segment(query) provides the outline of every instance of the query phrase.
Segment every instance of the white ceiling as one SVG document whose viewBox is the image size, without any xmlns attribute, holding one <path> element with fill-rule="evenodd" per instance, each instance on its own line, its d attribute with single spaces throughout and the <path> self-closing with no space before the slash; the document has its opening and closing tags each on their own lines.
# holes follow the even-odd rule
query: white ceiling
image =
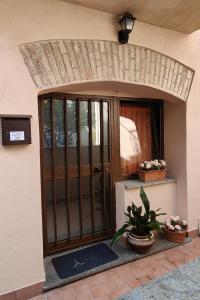
<svg viewBox="0 0 200 300">
<path fill-rule="evenodd" d="M 119 16 L 127 12 L 131 13 L 140 21 L 144 22 L 161 27 L 185 33 L 190 33 L 199 29 L 200 29 L 200 0 L 62 0 L 70 3 L 81 5 L 90 8 L 109 13 Z"/>
</svg>

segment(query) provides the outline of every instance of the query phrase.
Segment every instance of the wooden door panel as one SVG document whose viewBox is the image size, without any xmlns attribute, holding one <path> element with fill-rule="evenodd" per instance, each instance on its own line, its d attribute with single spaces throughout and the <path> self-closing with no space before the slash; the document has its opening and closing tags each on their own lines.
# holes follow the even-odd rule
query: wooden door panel
<svg viewBox="0 0 200 300">
<path fill-rule="evenodd" d="M 49 169 L 44 170 L 44 174 L 43 177 L 45 181 L 49 181 L 53 180 L 53 177 L 56 180 L 62 180 L 66 179 L 66 168 L 64 167 L 58 167 L 54 169 L 54 174 L 53 176 L 52 171 L 53 170 Z M 75 178 L 79 176 L 79 167 L 77 166 L 71 166 L 69 167 L 68 168 L 68 178 Z M 87 176 L 91 176 L 91 169 L 90 165 L 81 165 L 81 171 L 80 169 L 81 177 Z M 111 170 L 111 166 L 110 163 L 105 163 L 104 166 L 104 173 L 110 174 Z M 98 169 L 100 165 L 98 164 L 94 164 L 93 166 L 93 170 L 94 176 L 96 173 L 100 173 L 103 171 L 96 171 L 97 167 Z"/>
</svg>

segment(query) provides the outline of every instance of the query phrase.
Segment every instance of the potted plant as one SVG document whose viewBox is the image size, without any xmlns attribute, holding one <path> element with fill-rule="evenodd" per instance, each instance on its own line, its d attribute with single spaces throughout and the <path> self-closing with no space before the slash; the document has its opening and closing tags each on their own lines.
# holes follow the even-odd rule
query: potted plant
<svg viewBox="0 0 200 300">
<path fill-rule="evenodd" d="M 180 243 L 184 242 L 186 236 L 187 230 L 187 221 L 183 220 L 178 216 L 171 216 L 166 219 L 165 229 L 165 233 L 168 240 L 173 242 Z"/>
<path fill-rule="evenodd" d="M 166 161 L 156 159 L 156 160 L 140 162 L 138 168 L 138 175 L 140 180 L 144 182 L 148 182 L 152 181 L 161 180 L 165 179 L 166 175 L 167 168 L 167 164 Z"/>
<path fill-rule="evenodd" d="M 153 244 L 155 239 L 154 240 L 154 235 L 153 230 L 160 230 L 162 224 L 156 218 L 161 215 L 165 215 L 165 213 L 157 213 L 160 209 L 160 208 L 155 211 L 150 209 L 150 204 L 146 194 L 142 186 L 140 192 L 140 197 L 142 201 L 143 205 L 138 207 L 133 203 L 127 207 L 127 212 L 124 213 L 128 218 L 124 225 L 116 232 L 111 242 L 111 246 L 119 240 L 124 233 L 127 233 L 127 238 L 131 246 L 136 252 L 140 253 L 144 253 L 148 251 Z M 143 211 L 143 206 L 144 208 L 144 214 Z"/>
</svg>

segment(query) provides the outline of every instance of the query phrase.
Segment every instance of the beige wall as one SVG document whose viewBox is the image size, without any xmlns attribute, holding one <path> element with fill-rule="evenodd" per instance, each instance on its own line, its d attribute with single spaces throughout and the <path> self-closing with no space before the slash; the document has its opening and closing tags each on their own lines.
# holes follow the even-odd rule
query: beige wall
<svg viewBox="0 0 200 300">
<path fill-rule="evenodd" d="M 177 215 L 176 200 L 177 195 L 176 192 L 176 182 L 171 182 L 169 183 L 146 186 L 144 188 L 150 202 L 151 209 L 155 210 L 161 208 L 160 212 L 168 213 L 166 215 Z M 124 184 L 119 182 L 116 185 L 116 224 L 118 229 L 125 223 L 126 217 L 124 213 L 126 210 L 128 205 L 131 205 L 131 202 L 140 207 L 142 204 L 140 197 L 140 188 L 125 189 Z M 162 222 L 164 222 L 167 216 L 160 216 L 158 219 Z"/>
<path fill-rule="evenodd" d="M 175 203 L 176 211 L 182 218 L 187 219 L 187 184 L 186 161 L 186 104 L 182 102 L 177 103 L 173 103 L 165 102 L 164 107 L 164 144 L 165 158 L 168 163 L 168 176 L 177 177 L 177 194 L 175 199 Z"/>
<path fill-rule="evenodd" d="M 1 0 L 0 5 L 1 16 L 0 25 L 0 114 L 32 114 L 32 145 L 24 146 L 6 147 L 0 146 L 0 177 L 1 181 L 0 190 L 1 207 L 0 214 L 0 265 L 1 269 L 0 278 L 0 294 L 13 290 L 44 280 L 42 244 L 42 231 L 41 216 L 39 147 L 37 91 L 25 66 L 17 46 L 22 43 L 38 40 L 55 39 L 60 38 L 117 40 L 117 29 L 115 17 L 111 15 L 83 8 L 57 0 Z M 179 150 L 184 160 L 181 165 L 170 165 L 170 170 L 176 175 L 181 177 L 181 182 L 177 196 L 179 203 L 187 201 L 187 209 L 183 214 L 188 214 L 190 229 L 196 228 L 197 218 L 200 213 L 200 202 L 198 198 L 200 191 L 200 186 L 198 178 L 200 145 L 199 138 L 200 127 L 199 76 L 199 65 L 200 57 L 199 32 L 190 35 L 186 35 L 154 27 L 137 21 L 129 42 L 156 50 L 177 59 L 196 70 L 195 78 L 190 95 L 187 102 L 187 153 L 185 153 L 184 137 L 179 144 L 183 146 Z M 184 117 L 184 113 L 181 108 L 177 110 L 177 116 L 174 114 L 173 106 L 165 107 L 169 113 L 169 119 L 173 121 L 174 125 L 181 120 L 176 117 Z M 174 161 L 172 154 L 174 150 L 171 143 L 169 151 L 171 153 L 168 157 L 170 162 Z M 187 155 L 187 183 L 186 180 L 185 155 Z M 176 134 L 182 133 L 182 128 L 178 128 Z M 170 141 L 169 131 L 167 137 Z M 147 91 L 146 97 L 150 96 Z"/>
</svg>

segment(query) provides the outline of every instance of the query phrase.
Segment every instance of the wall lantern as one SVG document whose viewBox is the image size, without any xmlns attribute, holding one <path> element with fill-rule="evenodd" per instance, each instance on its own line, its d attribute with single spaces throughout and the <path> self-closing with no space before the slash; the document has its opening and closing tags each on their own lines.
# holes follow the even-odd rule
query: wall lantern
<svg viewBox="0 0 200 300">
<path fill-rule="evenodd" d="M 129 35 L 133 28 L 136 18 L 134 18 L 131 14 L 127 13 L 120 19 L 119 23 L 122 29 L 118 33 L 118 39 L 120 43 L 124 44 L 128 43 Z"/>
</svg>

